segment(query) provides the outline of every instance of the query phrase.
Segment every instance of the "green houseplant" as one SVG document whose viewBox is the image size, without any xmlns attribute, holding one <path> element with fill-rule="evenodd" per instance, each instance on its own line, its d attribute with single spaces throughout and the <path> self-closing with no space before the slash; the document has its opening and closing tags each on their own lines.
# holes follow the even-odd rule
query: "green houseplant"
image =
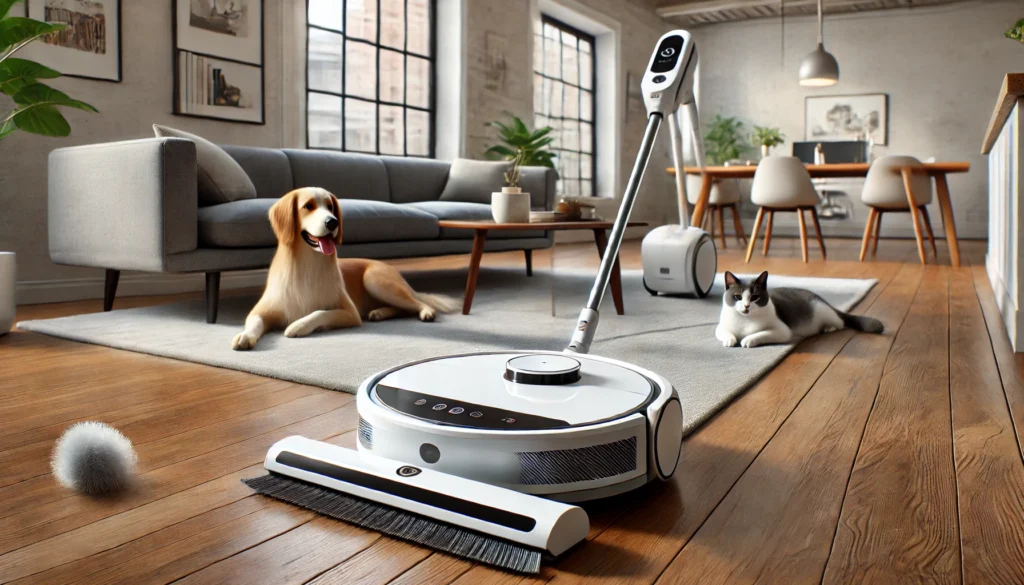
<svg viewBox="0 0 1024 585">
<path fill-rule="evenodd" d="M 777 127 L 764 127 L 754 125 L 751 137 L 751 141 L 755 146 L 760 146 L 762 158 L 768 156 L 771 148 L 785 143 L 785 137 Z"/>
<path fill-rule="evenodd" d="M 717 114 L 711 121 L 704 137 L 706 159 L 709 165 L 720 165 L 739 157 L 748 147 L 742 135 L 743 123 L 734 117 L 725 117 Z"/>
<path fill-rule="evenodd" d="M 39 82 L 38 79 L 51 79 L 59 77 L 60 73 L 50 68 L 29 60 L 12 57 L 15 53 L 36 39 L 65 29 L 65 25 L 47 23 L 27 18 L 9 16 L 10 9 L 21 0 L 0 0 L 0 92 L 8 97 L 14 105 L 6 110 L 0 109 L 0 141 L 18 130 L 48 136 L 65 136 L 70 135 L 71 127 L 57 107 L 69 107 L 92 112 L 98 111 L 92 106 L 74 99 L 62 92 Z"/>
<path fill-rule="evenodd" d="M 498 127 L 498 137 L 502 144 L 491 146 L 484 153 L 489 160 L 518 160 L 518 166 L 539 166 L 554 168 L 554 153 L 546 149 L 554 140 L 549 135 L 553 128 L 547 126 L 532 131 L 520 118 L 509 114 L 510 120 L 507 124 L 496 120 L 486 125 Z"/>
<path fill-rule="evenodd" d="M 1005 37 L 1011 39 L 1024 43 L 1024 17 L 1015 23 L 1010 29 L 1005 32 Z"/>
</svg>

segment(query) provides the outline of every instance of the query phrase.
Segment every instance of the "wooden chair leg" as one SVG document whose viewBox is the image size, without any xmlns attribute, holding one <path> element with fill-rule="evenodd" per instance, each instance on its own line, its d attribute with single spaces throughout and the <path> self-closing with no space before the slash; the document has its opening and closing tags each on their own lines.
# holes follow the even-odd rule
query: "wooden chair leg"
<svg viewBox="0 0 1024 585">
<path fill-rule="evenodd" d="M 737 204 L 731 204 L 730 207 L 732 214 L 734 224 L 734 228 L 737 240 L 742 245 L 746 245 L 747 241 L 739 213 Z"/>
<path fill-rule="evenodd" d="M 802 254 L 803 263 L 808 263 L 808 249 L 807 232 L 803 209 L 797 209 L 799 227 L 800 229 L 800 234 Z"/>
<path fill-rule="evenodd" d="M 874 240 L 872 250 L 872 256 L 877 256 L 877 250 L 880 237 L 880 229 L 882 220 L 883 212 L 882 210 L 877 210 L 876 217 L 874 227 Z"/>
<path fill-rule="evenodd" d="M 112 310 L 113 305 L 119 280 L 120 270 L 107 269 L 105 272 L 104 294 L 103 307 L 104 312 L 108 312 Z"/>
<path fill-rule="evenodd" d="M 220 280 L 221 272 L 206 272 L 206 283 L 205 294 L 207 323 L 211 324 L 216 323 L 218 313 Z"/>
<path fill-rule="evenodd" d="M 772 232 L 774 212 L 771 210 L 767 210 L 766 215 L 767 215 L 765 233 L 765 238 L 762 255 L 766 257 L 769 251 Z"/>
<path fill-rule="evenodd" d="M 727 248 L 726 238 L 726 234 L 724 228 L 724 206 L 718 206 L 717 210 L 718 230 L 723 250 Z"/>
<path fill-rule="evenodd" d="M 811 207 L 810 210 L 814 226 L 815 227 L 817 240 L 824 260 L 827 259 L 826 248 L 824 243 L 819 220 L 817 212 L 815 207 Z"/>
<path fill-rule="evenodd" d="M 937 260 L 937 249 L 933 231 L 927 206 L 920 206 L 920 210 L 923 217 L 923 220 L 931 246 L 933 253 L 933 257 Z"/>
<path fill-rule="evenodd" d="M 908 199 L 908 204 L 912 219 L 918 250 L 920 260 L 923 265 L 927 263 L 924 246 L 922 230 L 919 219 L 919 212 L 915 203 L 916 200 L 913 194 L 911 184 L 912 170 L 906 167 L 902 172 L 906 194 Z"/>
<path fill-rule="evenodd" d="M 869 215 L 866 223 L 862 241 L 862 245 L 859 258 L 859 261 L 863 262 L 867 253 L 868 246 L 872 235 L 872 230 L 874 226 L 878 212 L 876 208 L 872 207 L 869 210 Z"/>
<path fill-rule="evenodd" d="M 760 228 L 764 212 L 764 208 L 759 208 L 751 234 L 749 239 L 745 262 L 749 263 L 751 257 L 755 246 L 758 232 Z"/>
</svg>

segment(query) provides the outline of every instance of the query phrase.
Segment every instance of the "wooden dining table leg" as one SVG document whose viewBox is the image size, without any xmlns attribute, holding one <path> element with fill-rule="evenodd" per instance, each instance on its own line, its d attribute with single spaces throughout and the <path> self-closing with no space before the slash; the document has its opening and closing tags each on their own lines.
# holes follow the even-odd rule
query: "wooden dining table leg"
<svg viewBox="0 0 1024 585">
<path fill-rule="evenodd" d="M 702 226 L 704 219 L 707 206 L 709 201 L 712 184 L 712 177 L 705 173 L 702 177 L 701 187 L 698 198 L 695 205 L 691 220 L 691 226 Z"/>
<path fill-rule="evenodd" d="M 617 314 L 624 315 L 624 309 L 621 284 L 621 275 L 619 258 L 616 256 L 612 269 L 609 286 L 611 290 L 612 295 Z M 595 242 L 599 251 L 599 255 L 603 260 L 607 247 L 607 237 L 605 229 L 594 229 Z"/>
<path fill-rule="evenodd" d="M 945 235 L 950 251 L 951 260 L 953 267 L 960 267 L 960 255 L 958 242 L 946 175 L 945 173 L 940 173 L 935 175 L 936 193 L 940 205 Z"/>
<path fill-rule="evenodd" d="M 902 169 L 902 175 L 906 193 L 908 200 L 908 204 L 915 233 L 919 256 L 920 260 L 922 264 L 927 264 L 926 255 L 924 245 L 922 228 L 920 224 L 920 219 L 912 189 L 912 173 L 914 172 L 912 168 L 907 167 Z"/>
<path fill-rule="evenodd" d="M 465 290 L 462 314 L 468 315 L 471 308 L 479 274 L 479 270 L 487 234 L 487 230 L 479 229 L 474 231 L 474 237 L 469 268 Z"/>
</svg>

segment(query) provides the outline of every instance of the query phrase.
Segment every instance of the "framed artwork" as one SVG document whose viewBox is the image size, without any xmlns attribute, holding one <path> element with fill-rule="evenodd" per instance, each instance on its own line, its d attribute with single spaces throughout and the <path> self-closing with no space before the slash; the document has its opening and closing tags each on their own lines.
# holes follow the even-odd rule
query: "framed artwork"
<svg viewBox="0 0 1024 585">
<path fill-rule="evenodd" d="M 32 0 L 28 6 L 28 17 L 37 20 L 68 25 L 65 30 L 45 37 L 25 47 L 19 55 L 53 68 L 66 76 L 117 82 L 121 81 L 121 54 L 120 0 Z M 19 5 L 15 5 L 16 12 Z"/>
<path fill-rule="evenodd" d="M 174 114 L 264 125 L 263 16 L 263 0 L 174 0 Z"/>
<path fill-rule="evenodd" d="M 887 93 L 872 94 L 821 96 L 806 97 L 805 102 L 805 141 L 850 141 L 865 140 L 870 135 L 876 145 L 887 145 L 888 134 Z"/>
</svg>

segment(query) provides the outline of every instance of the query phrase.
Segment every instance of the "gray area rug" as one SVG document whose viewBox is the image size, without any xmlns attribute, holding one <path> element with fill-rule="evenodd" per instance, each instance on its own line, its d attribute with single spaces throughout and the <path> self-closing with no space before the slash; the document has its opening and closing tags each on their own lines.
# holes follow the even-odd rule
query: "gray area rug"
<svg viewBox="0 0 1024 585">
<path fill-rule="evenodd" d="M 535 349 L 560 350 L 565 347 L 592 284 L 593 272 L 539 270 L 529 279 L 522 270 L 486 269 L 481 273 L 471 315 L 441 315 L 436 323 L 422 323 L 412 317 L 366 324 L 362 328 L 315 334 L 303 339 L 289 339 L 278 333 L 269 334 L 250 352 L 234 352 L 229 346 L 257 297 L 235 297 L 222 300 L 218 324 L 206 325 L 204 302 L 198 301 L 18 323 L 20 329 L 73 340 L 237 370 L 352 393 L 365 378 L 378 371 L 405 362 L 437 355 L 482 350 Z M 718 275 L 714 291 L 705 299 L 651 296 L 644 291 L 640 271 L 623 272 L 624 316 L 616 316 L 610 293 L 606 296 L 592 353 L 631 362 L 666 376 L 680 392 L 687 434 L 776 365 L 794 347 L 725 348 L 713 337 L 721 306 L 722 276 Z M 798 278 L 772 275 L 768 285 L 810 288 L 840 309 L 849 310 L 876 284 L 874 280 Z M 424 273 L 408 277 L 416 290 L 445 294 L 461 300 L 465 271 Z"/>
</svg>

